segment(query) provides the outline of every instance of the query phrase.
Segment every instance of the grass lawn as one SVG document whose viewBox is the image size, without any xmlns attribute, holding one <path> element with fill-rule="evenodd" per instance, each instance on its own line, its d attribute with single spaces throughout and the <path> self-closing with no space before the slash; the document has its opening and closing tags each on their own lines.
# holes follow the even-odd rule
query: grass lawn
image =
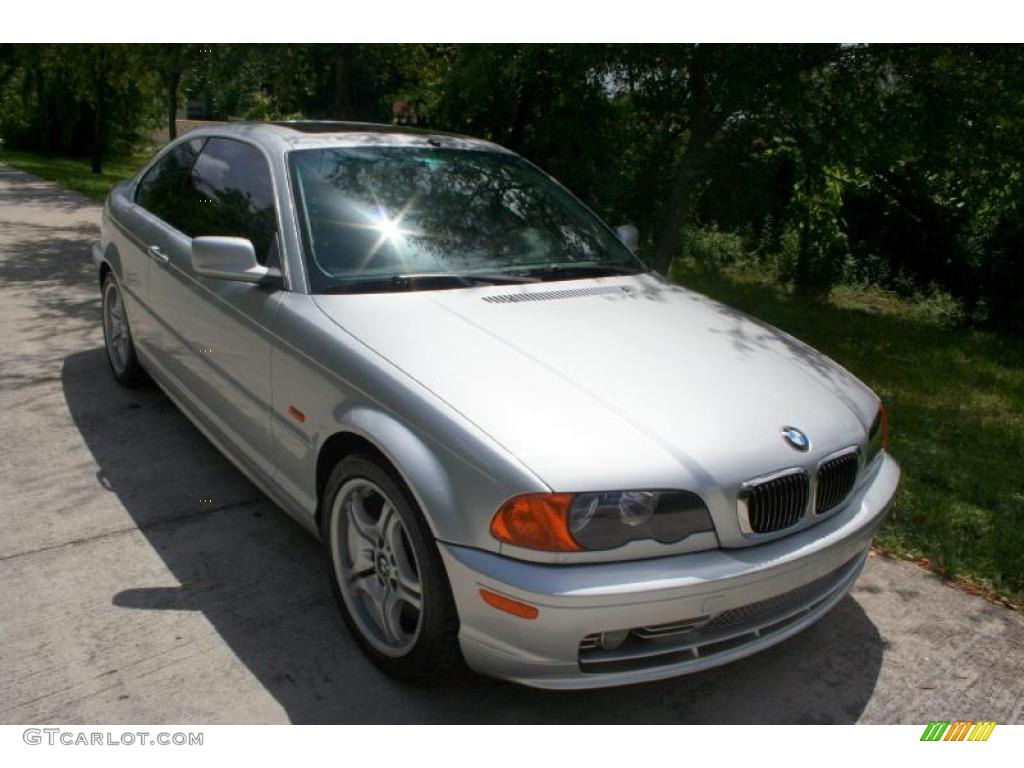
<svg viewBox="0 0 1024 768">
<path fill-rule="evenodd" d="M 132 177 L 136 172 L 154 153 L 155 149 L 126 157 L 116 157 L 105 159 L 103 164 L 104 172 L 99 175 L 92 174 L 90 160 L 55 157 L 45 157 L 32 153 L 6 149 L 0 146 L 0 162 L 38 176 L 58 183 L 98 201 L 102 202 L 113 185 L 119 181 Z"/>
<path fill-rule="evenodd" d="M 685 285 L 764 320 L 811 344 L 855 373 L 881 396 L 890 412 L 891 451 L 903 466 L 903 481 L 893 512 L 876 541 L 880 548 L 893 555 L 923 561 L 948 578 L 958 580 L 1018 605 L 1024 604 L 1024 337 L 951 327 L 927 307 L 880 292 L 837 287 L 827 303 L 810 305 L 773 283 L 745 272 L 724 273 L 684 267 L 674 275 Z M 152 152 L 107 160 L 104 174 L 94 177 L 87 160 L 52 158 L 0 149 L 0 161 L 102 200 L 113 183 L 132 176 Z"/>
<path fill-rule="evenodd" d="M 916 305 L 879 291 L 837 288 L 827 303 L 811 306 L 774 284 L 744 273 L 718 273 L 685 267 L 675 274 L 681 283 L 779 327 L 829 355 L 872 387 L 885 403 L 890 413 L 891 451 L 903 467 L 903 479 L 893 512 L 876 541 L 883 552 L 924 561 L 944 576 L 966 583 L 1020 606 L 1024 601 L 1024 338 L 948 326 Z"/>
</svg>

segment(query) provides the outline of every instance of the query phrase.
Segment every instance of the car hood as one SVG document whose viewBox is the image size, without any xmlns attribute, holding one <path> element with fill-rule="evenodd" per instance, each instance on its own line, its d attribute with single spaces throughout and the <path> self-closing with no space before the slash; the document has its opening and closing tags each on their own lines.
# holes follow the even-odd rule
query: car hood
<svg viewBox="0 0 1024 768">
<path fill-rule="evenodd" d="M 433 291 L 316 296 L 315 303 L 339 326 L 425 386 L 497 441 L 554 490 L 563 491 L 683 487 L 702 493 L 709 505 L 735 510 L 735 490 L 743 480 L 793 466 L 812 466 L 827 454 L 852 445 L 862 445 L 878 403 L 873 394 L 851 374 L 801 342 L 724 305 L 652 275 Z M 812 441 L 808 453 L 796 452 L 781 438 L 782 427 L 800 428 Z"/>
</svg>

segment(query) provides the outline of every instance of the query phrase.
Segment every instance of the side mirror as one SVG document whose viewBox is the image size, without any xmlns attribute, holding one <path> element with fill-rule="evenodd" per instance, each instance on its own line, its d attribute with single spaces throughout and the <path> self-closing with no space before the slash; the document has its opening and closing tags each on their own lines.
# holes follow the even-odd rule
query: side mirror
<svg viewBox="0 0 1024 768">
<path fill-rule="evenodd" d="M 615 232 L 618 238 L 630 251 L 635 253 L 639 247 L 639 232 L 637 227 L 631 224 L 625 224 L 616 227 Z"/>
<path fill-rule="evenodd" d="M 280 275 L 278 270 L 260 265 L 257 261 L 253 244 L 249 239 L 234 237 L 204 236 L 193 238 L 192 243 L 191 256 L 193 269 L 197 274 L 213 278 L 253 283 L 258 283 Z"/>
</svg>

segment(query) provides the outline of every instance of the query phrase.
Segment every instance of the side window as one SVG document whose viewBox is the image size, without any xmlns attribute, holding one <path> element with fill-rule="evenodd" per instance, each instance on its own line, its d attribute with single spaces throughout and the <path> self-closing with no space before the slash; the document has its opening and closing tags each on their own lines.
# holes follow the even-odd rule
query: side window
<svg viewBox="0 0 1024 768">
<path fill-rule="evenodd" d="M 185 232 L 184 224 L 192 206 L 193 196 L 188 187 L 188 178 L 193 165 L 203 146 L 203 139 L 196 139 L 180 143 L 163 156 L 144 176 L 137 187 L 135 198 L 136 203 L 181 231 Z"/>
<path fill-rule="evenodd" d="M 258 262 L 265 264 L 274 244 L 277 225 L 269 166 L 261 152 L 249 144 L 224 138 L 210 138 L 194 163 L 191 180 L 193 204 L 185 232 L 191 236 L 232 236 L 248 238 L 253 242 Z"/>
</svg>

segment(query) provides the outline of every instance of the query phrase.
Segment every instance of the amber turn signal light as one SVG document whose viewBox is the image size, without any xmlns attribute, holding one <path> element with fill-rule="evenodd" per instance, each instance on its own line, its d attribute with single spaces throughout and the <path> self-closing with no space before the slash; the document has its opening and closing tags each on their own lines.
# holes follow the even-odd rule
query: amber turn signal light
<svg viewBox="0 0 1024 768">
<path fill-rule="evenodd" d="M 568 526 L 568 515 L 574 494 L 560 493 L 534 493 L 514 497 L 505 502 L 492 519 L 491 532 L 499 541 L 536 550 L 557 551 L 578 551 L 583 549 L 571 536 Z"/>
<path fill-rule="evenodd" d="M 512 599 L 485 589 L 480 589 L 479 592 L 482 599 L 489 605 L 497 609 L 525 619 L 535 619 L 539 614 L 539 610 L 535 607 Z"/>
</svg>

